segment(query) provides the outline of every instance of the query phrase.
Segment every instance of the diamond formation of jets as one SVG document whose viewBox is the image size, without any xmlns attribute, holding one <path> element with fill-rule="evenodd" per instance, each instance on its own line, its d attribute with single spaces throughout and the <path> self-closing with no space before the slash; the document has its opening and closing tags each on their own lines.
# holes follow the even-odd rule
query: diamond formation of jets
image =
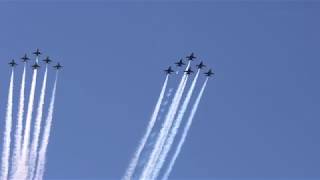
<svg viewBox="0 0 320 180">
<path fill-rule="evenodd" d="M 200 63 L 195 66 L 196 68 L 200 70 L 205 68 L 207 67 L 202 60 Z M 186 59 L 189 61 L 193 61 L 197 58 L 194 53 L 192 53 L 188 56 L 186 56 Z M 174 63 L 177 67 L 181 67 L 185 65 L 186 65 L 183 60 L 184 59 L 180 59 L 180 60 Z M 186 75 L 190 75 L 194 73 L 194 72 L 190 66 L 189 68 L 184 71 L 184 72 Z M 214 73 L 211 68 L 210 70 L 209 68 L 209 71 L 205 73 L 204 72 L 205 76 L 210 77 L 215 74 Z M 167 73 L 165 74 L 170 74 L 174 72 L 174 69 L 173 71 L 170 65 L 169 68 L 165 70 L 163 70 Z"/>
<path fill-rule="evenodd" d="M 21 56 L 21 61 L 25 63 L 26 63 L 31 60 L 30 59 L 26 53 L 22 58 Z M 39 63 L 37 61 L 31 66 L 33 70 L 38 69 L 40 68 L 40 67 Z M 39 49 L 35 49 L 37 50 L 31 54 L 33 54 L 38 58 L 42 53 Z M 44 63 L 49 64 L 53 61 L 49 58 L 49 56 L 46 57 L 46 58 L 42 60 Z M 57 70 L 58 70 L 62 68 L 63 67 L 60 63 L 56 63 L 58 64 L 52 67 Z M 13 60 L 8 63 L 11 67 L 14 67 L 18 65 L 14 60 Z"/>
</svg>

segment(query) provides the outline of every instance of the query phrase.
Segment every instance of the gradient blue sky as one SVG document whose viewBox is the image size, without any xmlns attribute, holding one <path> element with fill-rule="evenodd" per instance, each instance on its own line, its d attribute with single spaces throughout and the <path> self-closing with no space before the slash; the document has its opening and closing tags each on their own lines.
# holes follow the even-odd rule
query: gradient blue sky
<svg viewBox="0 0 320 180">
<path fill-rule="evenodd" d="M 58 85 L 57 103 L 53 129 L 49 147 L 46 177 L 50 179 L 61 178 L 85 178 L 118 179 L 122 176 L 135 149 L 144 131 L 164 79 L 163 69 L 178 59 L 193 51 L 210 66 L 216 70 L 217 76 L 209 82 L 189 136 L 172 174 L 172 179 L 244 179 L 248 178 L 275 179 L 320 179 L 320 130 L 320 94 L 319 76 L 320 58 L 320 27 L 319 23 L 320 11 L 320 3 L 300 1 L 276 3 L 242 1 L 214 2 L 120 2 L 22 2 L 0 2 L 0 57 L 2 64 L 0 68 L 0 113 L 4 120 L 9 72 L 6 62 L 38 47 L 55 60 L 60 60 L 65 66 Z M 21 65 L 16 69 L 21 73 Z M 53 70 L 49 75 L 53 78 Z M 3 119 L 0 125 L 3 129 Z"/>
</svg>

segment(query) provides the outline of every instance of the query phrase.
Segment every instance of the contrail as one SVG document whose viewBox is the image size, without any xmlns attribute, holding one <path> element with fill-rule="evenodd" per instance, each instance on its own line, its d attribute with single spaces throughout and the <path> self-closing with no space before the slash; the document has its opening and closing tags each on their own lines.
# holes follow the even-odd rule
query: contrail
<svg viewBox="0 0 320 180">
<path fill-rule="evenodd" d="M 153 128 L 157 119 L 157 117 L 159 113 L 161 105 L 166 89 L 168 81 L 169 75 L 167 75 L 161 90 L 160 95 L 158 99 L 157 103 L 154 109 L 153 113 L 151 117 L 145 133 L 139 144 L 138 148 L 135 153 L 127 170 L 124 177 L 121 179 L 126 180 L 131 180 L 136 168 L 142 152 Z"/>
<path fill-rule="evenodd" d="M 159 156 L 163 147 L 166 138 L 171 127 L 178 107 L 180 103 L 181 98 L 188 78 L 187 74 L 184 74 L 179 84 L 170 106 L 164 122 L 163 121 L 162 127 L 158 136 L 154 147 L 147 163 L 142 173 L 141 178 L 143 180 L 149 180 L 150 178 L 148 177 L 152 171 L 153 167 L 155 166 L 156 160 Z M 190 65 L 189 61 L 187 68 L 185 69 L 188 69 Z"/>
<path fill-rule="evenodd" d="M 45 123 L 43 137 L 41 141 L 41 142 L 38 154 L 38 158 L 35 175 L 35 180 L 42 180 L 43 178 L 45 168 L 46 158 L 47 147 L 49 142 L 50 132 L 53 118 L 54 108 L 55 99 L 57 82 L 58 80 L 58 70 L 56 73 L 56 78 L 55 80 L 51 98 L 49 106 L 48 113 Z"/>
<path fill-rule="evenodd" d="M 19 106 L 18 111 L 16 128 L 15 133 L 15 141 L 13 153 L 12 162 L 11 177 L 13 176 L 16 171 L 18 167 L 17 168 L 18 165 L 21 153 L 21 147 L 23 124 L 24 110 L 25 92 L 25 88 L 26 70 L 26 64 L 24 64 L 24 68 L 23 70 L 21 84 L 20 89 L 20 93 Z"/>
<path fill-rule="evenodd" d="M 192 96 L 200 71 L 200 69 L 199 69 L 192 83 L 184 101 L 182 105 L 180 110 L 179 110 L 177 118 L 175 120 L 170 133 L 163 148 L 159 158 L 157 161 L 156 167 L 152 173 L 152 178 L 150 179 L 155 179 L 157 178 L 169 152 L 174 141 L 176 135 L 181 124 L 183 118 L 188 106 Z"/>
<path fill-rule="evenodd" d="M 26 179 L 27 177 L 27 173 L 28 167 L 26 167 L 28 159 L 27 157 L 29 152 L 30 134 L 31 124 L 33 109 L 34 100 L 36 84 L 37 76 L 37 69 L 34 69 L 33 71 L 33 75 L 31 85 L 29 97 L 28 107 L 24 132 L 23 141 L 22 145 L 21 158 L 18 166 L 17 175 L 14 175 L 14 178 L 17 179 Z"/>
<path fill-rule="evenodd" d="M 8 96 L 7 108 L 5 122 L 5 127 L 3 141 L 2 159 L 1 174 L 1 180 L 8 180 L 9 164 L 10 149 L 11 137 L 12 120 L 13 100 L 13 89 L 14 83 L 13 85 L 14 74 L 14 70 L 12 69 L 10 81 Z"/>
<path fill-rule="evenodd" d="M 42 84 L 38 107 L 37 109 L 37 113 L 34 125 L 34 129 L 32 142 L 31 147 L 29 162 L 29 176 L 31 180 L 32 180 L 34 175 L 36 163 L 37 156 L 37 152 L 39 140 L 39 138 L 41 130 L 41 125 L 43 112 L 43 108 L 45 97 L 46 86 L 47 78 L 47 65 L 46 67 Z"/>
<path fill-rule="evenodd" d="M 175 151 L 173 156 L 166 170 L 162 179 L 163 180 L 167 180 L 172 170 L 176 160 L 179 154 L 186 139 L 186 137 L 190 128 L 194 117 L 199 105 L 201 99 L 207 84 L 208 80 L 208 78 L 207 78 L 204 83 L 195 102 L 195 103 L 193 106 L 189 117 L 182 133 L 182 136 Z"/>
</svg>

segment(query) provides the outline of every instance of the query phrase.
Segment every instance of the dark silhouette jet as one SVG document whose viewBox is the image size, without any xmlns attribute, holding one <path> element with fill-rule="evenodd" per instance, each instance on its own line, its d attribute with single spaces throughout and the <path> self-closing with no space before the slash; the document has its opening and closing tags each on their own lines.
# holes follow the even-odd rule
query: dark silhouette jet
<svg viewBox="0 0 320 180">
<path fill-rule="evenodd" d="M 181 67 L 186 64 L 183 62 L 183 59 L 179 59 L 181 60 L 177 62 L 175 62 L 176 66 Z"/>
<path fill-rule="evenodd" d="M 192 74 L 193 72 L 190 66 L 189 69 L 185 71 L 184 72 L 188 75 Z"/>
<path fill-rule="evenodd" d="M 8 63 L 11 67 L 14 67 L 18 65 L 13 59 L 12 61 Z"/>
<path fill-rule="evenodd" d="M 196 58 L 194 55 L 194 53 L 191 53 L 190 55 L 186 57 L 189 61 L 194 61 L 192 60 Z"/>
<path fill-rule="evenodd" d="M 42 60 L 47 64 L 48 64 L 52 62 L 52 61 L 49 57 L 48 55 L 46 58 L 47 59 Z"/>
<path fill-rule="evenodd" d="M 32 67 L 34 70 L 39 68 L 41 67 L 37 64 L 39 63 L 34 63 L 36 64 L 32 65 Z"/>
<path fill-rule="evenodd" d="M 26 62 L 30 60 L 27 56 L 27 54 L 26 54 L 21 58 L 22 60 L 22 62 Z"/>
<path fill-rule="evenodd" d="M 211 77 L 213 74 L 214 76 L 214 74 L 210 68 L 209 71 L 205 73 L 204 73 L 207 77 Z"/>
<path fill-rule="evenodd" d="M 198 69 L 202 69 L 203 68 L 207 66 L 205 65 L 204 65 L 202 61 L 197 65 L 196 65 Z"/>
<path fill-rule="evenodd" d="M 169 69 L 163 70 L 167 73 L 165 74 L 170 74 L 174 72 L 171 67 L 170 65 L 168 68 Z"/>
<path fill-rule="evenodd" d="M 61 65 L 60 64 L 58 61 L 57 65 L 53 66 L 56 70 L 58 70 L 64 67 Z"/>
<path fill-rule="evenodd" d="M 37 56 L 37 57 L 41 55 L 42 54 L 38 48 L 37 48 L 35 52 L 32 53 Z"/>
</svg>

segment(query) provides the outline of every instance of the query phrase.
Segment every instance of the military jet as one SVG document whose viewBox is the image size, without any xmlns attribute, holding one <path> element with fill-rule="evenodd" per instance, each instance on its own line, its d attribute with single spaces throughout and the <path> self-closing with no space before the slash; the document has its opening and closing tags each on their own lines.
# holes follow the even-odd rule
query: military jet
<svg viewBox="0 0 320 180">
<path fill-rule="evenodd" d="M 11 67 L 14 67 L 18 65 L 12 58 L 12 61 L 8 63 Z"/>
<path fill-rule="evenodd" d="M 196 65 L 198 69 L 202 69 L 203 68 L 207 66 L 205 65 L 204 65 L 202 61 L 197 65 Z"/>
<path fill-rule="evenodd" d="M 41 55 L 42 54 L 38 48 L 37 48 L 35 52 L 32 53 L 37 56 L 37 57 Z"/>
<path fill-rule="evenodd" d="M 189 69 L 185 71 L 184 72 L 188 75 L 192 74 L 193 72 L 190 66 Z"/>
<path fill-rule="evenodd" d="M 186 57 L 189 61 L 194 61 L 192 60 L 196 58 L 194 55 L 194 53 L 191 53 L 190 55 Z"/>
<path fill-rule="evenodd" d="M 34 63 L 36 64 L 32 65 L 32 68 L 35 70 L 41 67 L 37 64 L 39 63 Z"/>
<path fill-rule="evenodd" d="M 181 59 L 177 62 L 175 62 L 176 66 L 180 67 L 184 65 L 185 65 L 185 62 L 184 64 L 183 59 Z"/>
<path fill-rule="evenodd" d="M 214 75 L 214 71 L 213 73 L 211 69 L 209 69 L 209 71 L 205 73 L 204 74 L 208 77 L 212 77 L 210 76 Z"/>
<path fill-rule="evenodd" d="M 26 62 L 30 60 L 27 56 L 27 54 L 26 54 L 21 58 L 22 60 L 22 62 Z"/>
<path fill-rule="evenodd" d="M 47 59 L 41 60 L 43 61 L 47 64 L 51 63 L 52 61 L 49 57 L 48 55 L 46 58 Z"/>
<path fill-rule="evenodd" d="M 61 65 L 60 64 L 58 61 L 57 65 L 53 66 L 56 70 L 58 70 L 64 67 Z"/>
<path fill-rule="evenodd" d="M 163 70 L 167 73 L 165 74 L 170 74 L 174 72 L 171 67 L 170 65 L 168 68 L 169 69 Z"/>
</svg>

